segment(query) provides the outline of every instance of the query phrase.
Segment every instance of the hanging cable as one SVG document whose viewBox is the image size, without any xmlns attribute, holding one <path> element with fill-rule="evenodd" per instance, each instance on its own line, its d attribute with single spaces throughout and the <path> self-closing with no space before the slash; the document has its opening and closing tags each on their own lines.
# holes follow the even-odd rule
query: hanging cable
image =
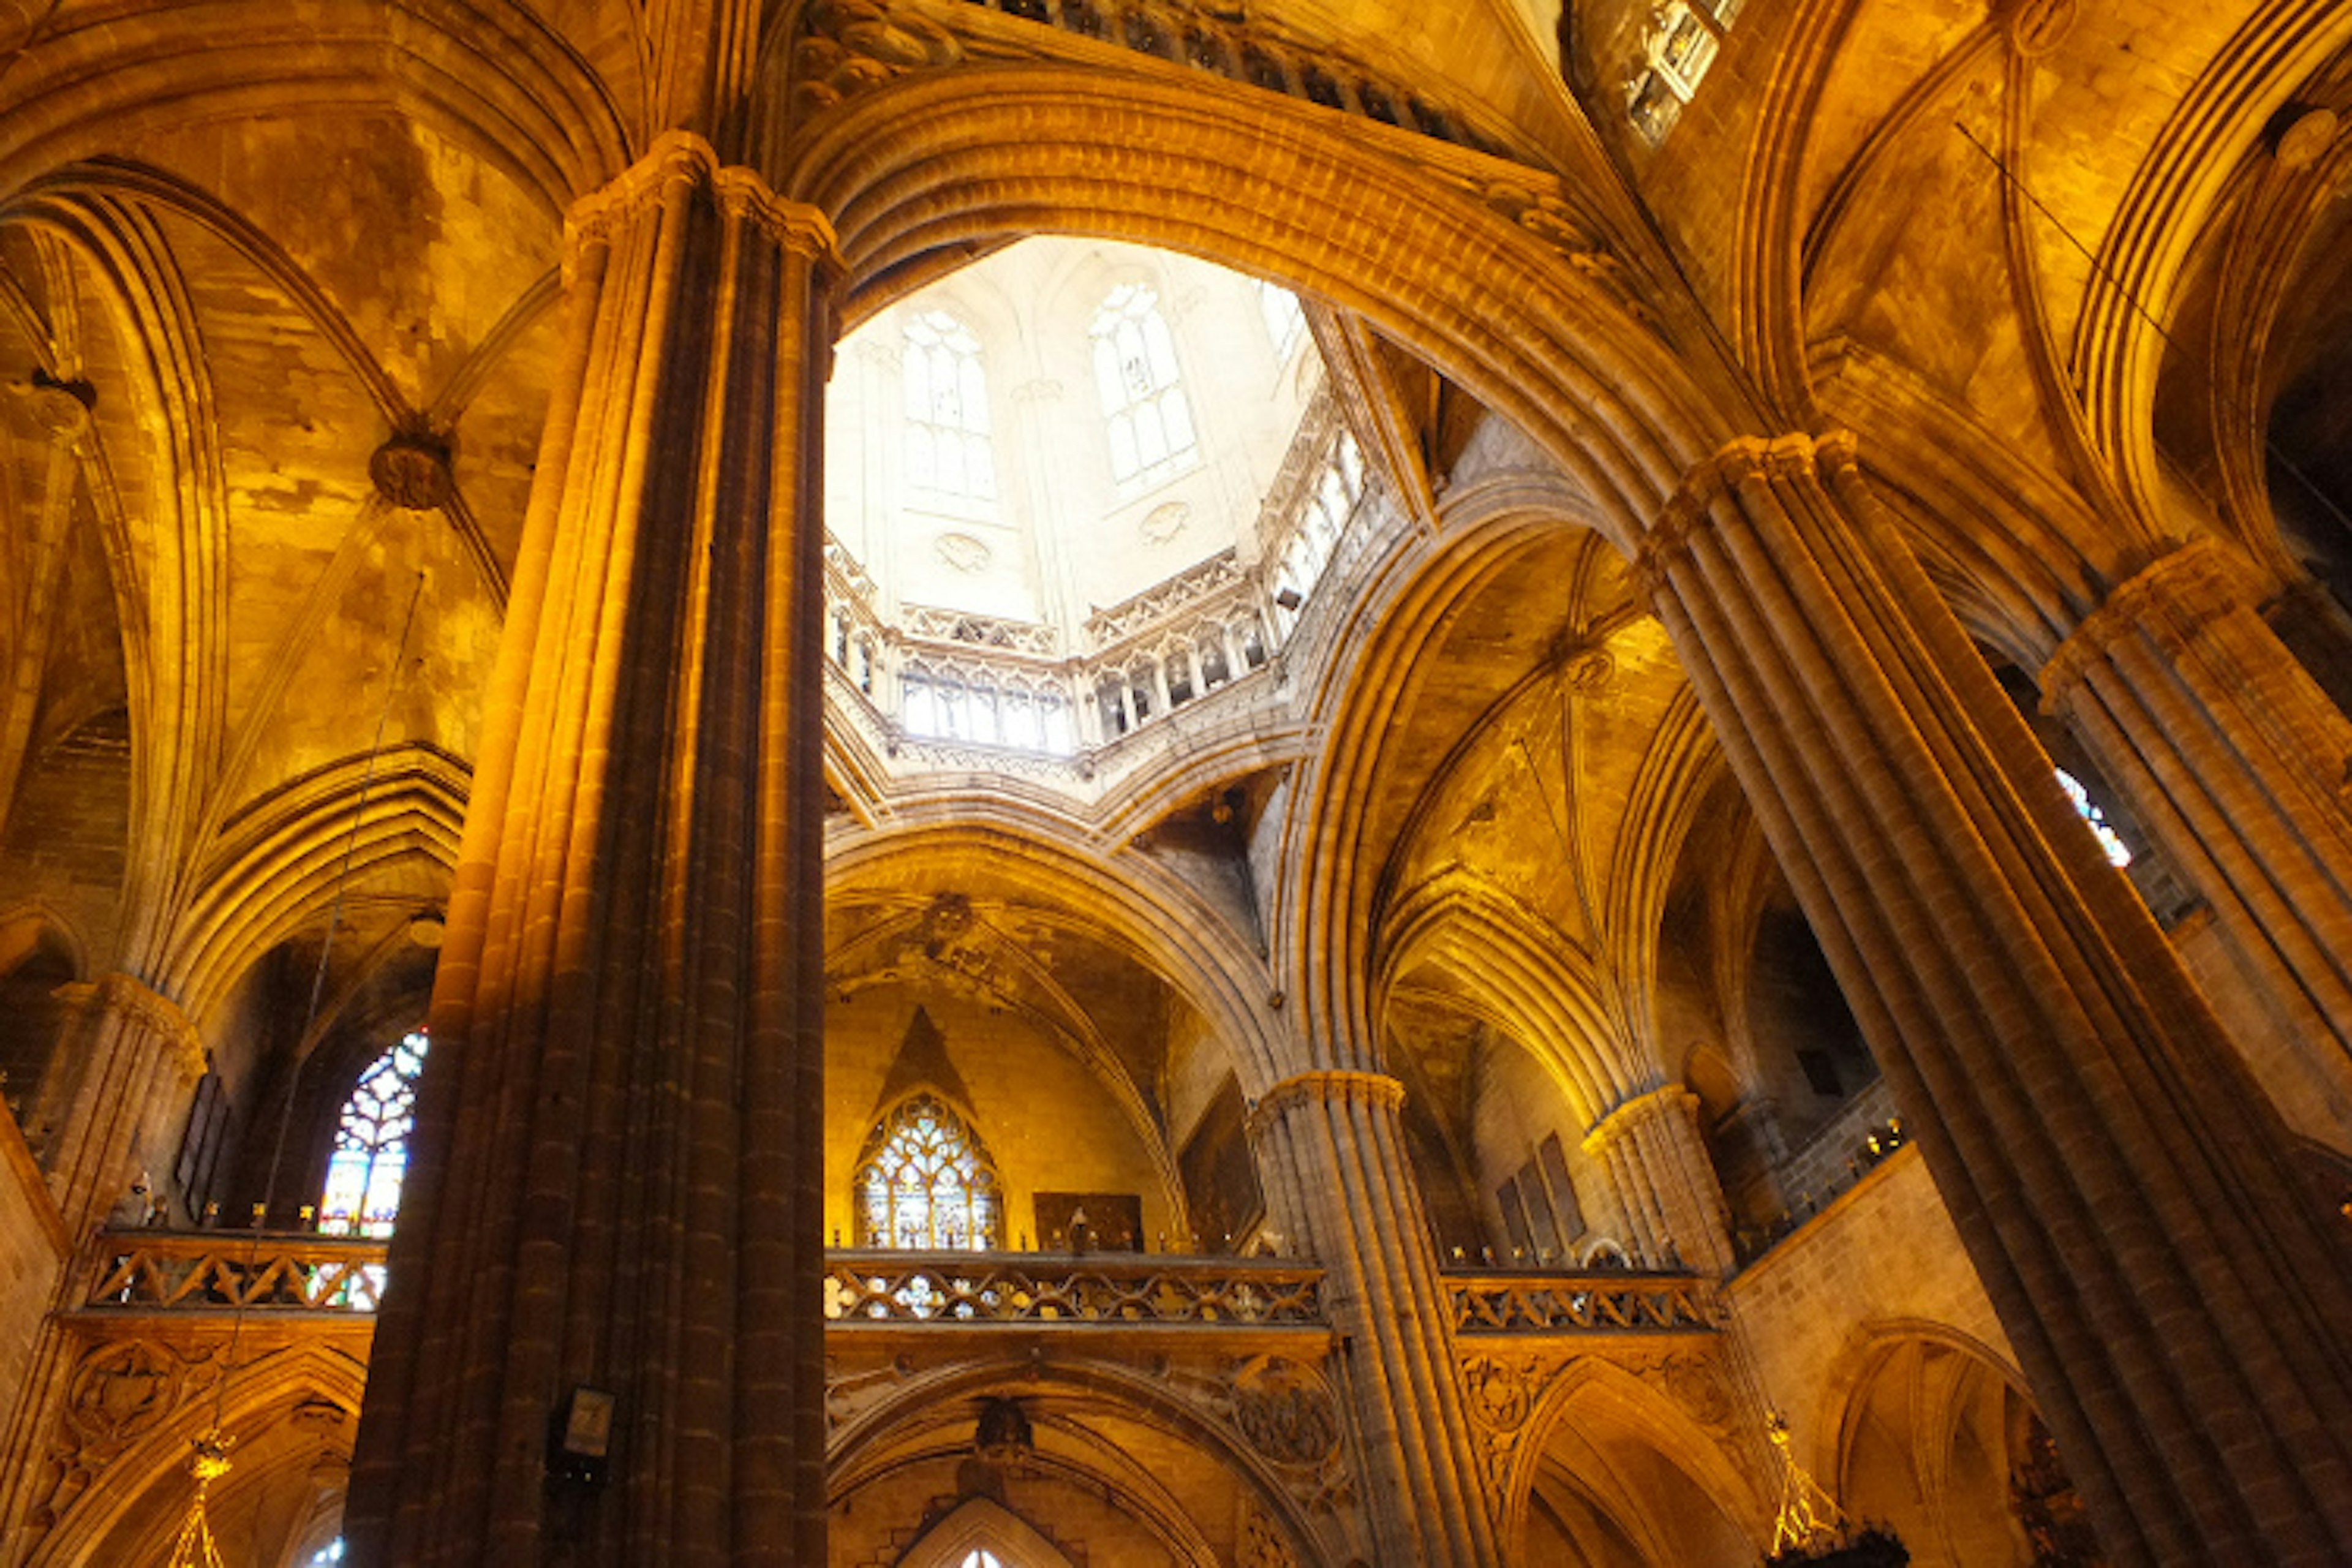
<svg viewBox="0 0 2352 1568">
<path fill-rule="evenodd" d="M 421 570 L 404 614 L 366 761 L 336 871 L 327 922 L 288 1075 L 259 1203 L 256 1205 L 226 1354 L 215 1392 L 209 1429 L 194 1441 L 190 1470 L 196 1482 L 195 1498 L 167 1562 L 167 1568 L 224 1568 L 207 1518 L 208 1489 L 232 1468 L 226 1453 L 236 1441 L 224 1434 L 226 1397 L 237 1369 L 236 1357 L 253 1288 L 253 1276 L 270 1205 L 276 1196 L 309 1045 L 322 1005 L 336 939 L 340 933 L 356 847 L 375 779 L 425 579 Z"/>
</svg>

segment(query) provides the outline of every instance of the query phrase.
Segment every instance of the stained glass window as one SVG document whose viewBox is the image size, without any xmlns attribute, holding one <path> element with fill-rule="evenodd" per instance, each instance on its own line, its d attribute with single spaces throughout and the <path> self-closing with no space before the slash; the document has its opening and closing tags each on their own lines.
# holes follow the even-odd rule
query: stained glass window
<svg viewBox="0 0 2352 1568">
<path fill-rule="evenodd" d="M 2133 858 L 2132 852 L 2106 819 L 2103 811 L 2090 797 L 2086 789 L 2075 777 L 2063 769 L 2058 769 L 2055 775 L 2078 813 L 2091 827 L 2111 864 L 2120 868 L 2129 866 Z"/>
<path fill-rule="evenodd" d="M 1130 282 L 1112 289 L 1091 327 L 1097 393 L 1108 426 L 1113 477 L 1122 493 L 1137 493 L 1191 467 L 1196 459 L 1196 438 L 1170 332 L 1152 289 Z"/>
<path fill-rule="evenodd" d="M 904 1102 L 875 1127 L 856 1177 L 856 1224 L 859 1246 L 912 1249 L 990 1250 L 1001 1246 L 1001 1200 L 996 1175 L 976 1137 L 955 1112 L 935 1097 L 922 1093 Z"/>
<path fill-rule="evenodd" d="M 913 489 L 982 509 L 992 507 L 996 494 L 989 405 L 978 340 L 958 318 L 940 310 L 928 310 L 913 318 L 905 327 L 903 382 L 908 482 Z"/>
<path fill-rule="evenodd" d="M 363 1071 L 340 1115 L 320 1206 L 320 1231 L 325 1234 L 386 1237 L 394 1230 L 414 1122 L 416 1084 L 427 1051 L 426 1037 L 413 1031 Z"/>
</svg>

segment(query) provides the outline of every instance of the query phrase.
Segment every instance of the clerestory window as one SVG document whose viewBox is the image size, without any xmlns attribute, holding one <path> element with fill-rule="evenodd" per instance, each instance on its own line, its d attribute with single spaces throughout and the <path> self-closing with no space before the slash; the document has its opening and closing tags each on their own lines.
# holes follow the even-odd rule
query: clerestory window
<svg viewBox="0 0 2352 1568">
<path fill-rule="evenodd" d="M 875 1126 L 856 1171 L 855 1197 L 858 1246 L 908 1249 L 991 1250 L 1002 1246 L 1002 1199 L 997 1175 L 976 1135 L 958 1114 L 936 1097 L 926 1092 L 906 1100 Z"/>
<path fill-rule="evenodd" d="M 1278 363 L 1286 366 L 1305 334 L 1306 321 L 1304 311 L 1296 295 L 1276 284 L 1260 279 L 1256 288 L 1261 312 Z"/>
<path fill-rule="evenodd" d="M 1152 289 L 1130 282 L 1113 289 L 1097 313 L 1091 329 L 1097 393 L 1108 425 L 1113 478 L 1122 496 L 1139 493 L 1194 466 L 1198 459 L 1196 437 L 1171 335 Z"/>
<path fill-rule="evenodd" d="M 340 1113 L 320 1206 L 319 1230 L 324 1234 L 387 1237 L 394 1229 L 415 1119 L 416 1086 L 427 1051 L 426 1035 L 420 1031 L 408 1034 L 363 1070 Z"/>
<path fill-rule="evenodd" d="M 919 498 L 951 502 L 958 510 L 992 510 L 997 496 L 989 406 L 980 342 L 953 314 L 928 310 L 906 323 L 903 359 L 908 482 Z"/>
</svg>

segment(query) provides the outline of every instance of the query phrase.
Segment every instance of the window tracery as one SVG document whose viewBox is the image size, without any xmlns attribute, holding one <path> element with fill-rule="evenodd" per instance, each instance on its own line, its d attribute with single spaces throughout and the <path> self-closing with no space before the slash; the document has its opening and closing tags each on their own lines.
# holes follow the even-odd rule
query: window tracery
<svg viewBox="0 0 2352 1568">
<path fill-rule="evenodd" d="M 997 495 L 988 397 L 979 341 L 963 322 L 942 310 L 919 312 L 906 323 L 902 370 L 906 424 L 908 480 L 914 490 L 971 509 L 992 510 Z"/>
<path fill-rule="evenodd" d="M 2132 852 L 2108 821 L 2103 810 L 2092 800 L 2086 788 L 2074 775 L 2063 769 L 2055 769 L 2056 776 L 2077 813 L 2091 828 L 2111 865 L 2122 868 L 2129 867 L 2133 859 Z"/>
<path fill-rule="evenodd" d="M 1740 0 L 1725 0 L 1711 5 L 1707 0 L 1664 0 L 1654 8 L 1644 38 L 1642 66 L 1627 81 L 1628 113 L 1637 129 L 1653 146 L 1662 143 L 1715 60 L 1726 34 L 1739 8 Z"/>
<path fill-rule="evenodd" d="M 320 1205 L 319 1229 L 322 1234 L 385 1237 L 394 1230 L 415 1115 L 416 1086 L 427 1051 L 427 1038 L 422 1031 L 410 1032 L 363 1070 L 340 1113 Z"/>
<path fill-rule="evenodd" d="M 1295 294 L 1276 284 L 1260 279 L 1255 286 L 1259 305 L 1278 363 L 1287 365 L 1305 333 L 1306 321 L 1303 308 Z"/>
<path fill-rule="evenodd" d="M 976 1135 L 953 1110 L 928 1092 L 905 1100 L 874 1129 L 856 1176 L 856 1223 L 859 1246 L 908 1249 L 992 1251 L 1002 1245 L 1002 1205 L 997 1176 Z"/>
<path fill-rule="evenodd" d="M 1139 283 L 1125 283 L 1112 289 L 1091 325 L 1097 390 L 1108 425 L 1113 477 L 1121 495 L 1136 494 L 1194 465 L 1197 460 L 1196 437 L 1171 335 L 1154 290 Z"/>
</svg>

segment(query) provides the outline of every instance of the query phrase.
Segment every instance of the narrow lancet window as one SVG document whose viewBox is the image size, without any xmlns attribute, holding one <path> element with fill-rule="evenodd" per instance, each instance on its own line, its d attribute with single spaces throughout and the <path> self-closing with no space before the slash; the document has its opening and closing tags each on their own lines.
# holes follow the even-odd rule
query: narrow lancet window
<svg viewBox="0 0 2352 1568">
<path fill-rule="evenodd" d="M 1197 461 L 1196 435 L 1181 379 L 1171 336 L 1152 289 L 1131 282 L 1114 289 L 1097 315 L 1091 330 L 1097 392 L 1108 424 L 1113 478 L 1122 494 L 1136 494 L 1193 466 Z"/>
<path fill-rule="evenodd" d="M 903 362 L 908 482 L 919 499 L 953 502 L 958 510 L 992 510 L 997 495 L 988 397 L 979 341 L 961 321 L 945 311 L 929 310 L 906 324 Z"/>
<path fill-rule="evenodd" d="M 340 1113 L 320 1207 L 320 1232 L 333 1235 L 388 1237 L 394 1229 L 414 1123 L 417 1084 L 428 1045 L 423 1032 L 411 1032 L 363 1070 Z"/>
</svg>

